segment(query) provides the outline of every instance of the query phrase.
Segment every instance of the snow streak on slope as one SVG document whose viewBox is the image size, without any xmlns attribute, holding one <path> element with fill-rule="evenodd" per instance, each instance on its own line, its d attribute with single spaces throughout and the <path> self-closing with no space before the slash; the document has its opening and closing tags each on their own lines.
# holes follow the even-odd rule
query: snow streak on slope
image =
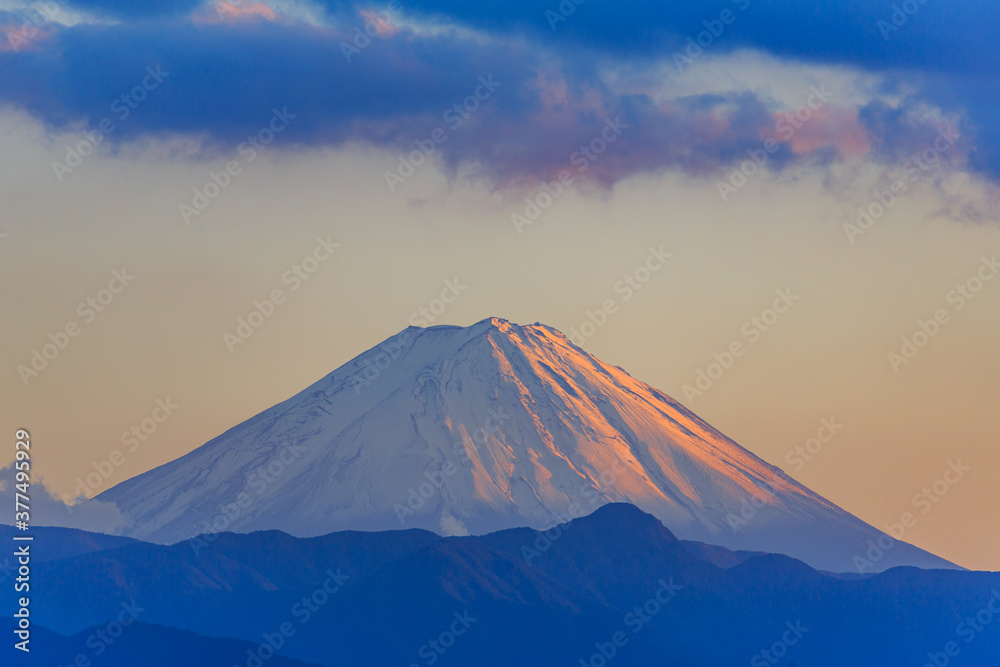
<svg viewBox="0 0 1000 667">
<path fill-rule="evenodd" d="M 410 328 L 358 357 L 294 397 L 267 410 L 181 458 L 118 485 L 98 497 L 113 502 L 132 523 L 132 536 L 170 543 L 215 529 L 246 531 L 274 528 L 305 537 L 347 529 L 372 530 L 419 527 L 447 534 L 482 533 L 522 525 L 544 528 L 612 501 L 630 502 L 653 514 L 678 536 L 743 549 L 787 553 L 820 568 L 846 572 L 880 533 L 804 487 L 730 440 L 671 398 L 579 349 L 556 330 L 542 325 L 520 326 L 495 318 L 467 327 Z M 898 563 L 947 568 L 948 562 L 899 542 L 875 565 L 878 570 Z"/>
</svg>

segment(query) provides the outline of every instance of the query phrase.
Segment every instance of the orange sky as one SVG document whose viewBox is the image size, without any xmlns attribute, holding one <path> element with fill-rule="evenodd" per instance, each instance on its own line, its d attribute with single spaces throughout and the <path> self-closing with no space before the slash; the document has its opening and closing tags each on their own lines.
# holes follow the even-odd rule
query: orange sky
<svg viewBox="0 0 1000 667">
<path fill-rule="evenodd" d="M 492 315 L 523 323 L 541 321 L 568 332 L 611 297 L 619 306 L 583 348 L 681 400 L 726 434 L 844 508 L 879 527 L 915 511 L 919 521 L 903 538 L 967 567 L 1000 570 L 1000 539 L 989 511 L 999 503 L 996 406 L 1000 400 L 1000 280 L 987 284 L 959 310 L 948 293 L 977 275 L 983 257 L 1000 252 L 1000 229 L 957 221 L 946 215 L 962 196 L 977 197 L 979 185 L 958 179 L 942 188 L 914 187 L 852 245 L 842 227 L 872 195 L 860 186 L 831 187 L 830 179 L 855 175 L 804 170 L 779 176 L 759 174 L 726 203 L 721 201 L 714 182 L 671 173 L 630 178 L 609 191 L 567 192 L 519 235 L 509 221 L 533 192 L 493 192 L 461 181 L 449 183 L 435 165 L 419 170 L 401 193 L 389 197 L 381 174 L 396 163 L 395 155 L 350 150 L 306 152 L 293 157 L 275 150 L 249 168 L 191 225 L 184 225 L 176 208 L 215 166 L 169 158 L 171 146 L 152 146 L 137 170 L 134 155 L 94 156 L 59 188 L 46 170 L 62 144 L 42 141 L 41 129 L 23 115 L 0 113 L 0 151 L 21 159 L 1 164 L 0 261 L 4 309 L 0 414 L 8 433 L 21 426 L 33 431 L 37 471 L 63 495 L 117 449 L 125 460 L 96 492 L 180 455 L 290 395 L 397 331 L 456 278 L 469 287 L 434 323 L 467 325 Z M 222 337 L 277 287 L 288 297 L 246 342 L 230 353 Z M 26 387 L 16 369 L 71 321 L 81 330 Z M 887 357 L 941 308 L 949 319 L 909 363 L 894 372 Z M 644 263 L 650 246 L 662 246 L 673 257 L 627 300 L 614 286 Z M 737 340 L 746 348 L 701 396 L 686 401 L 684 388 Z M 294 290 L 282 278 L 327 236 L 342 245 Z M 122 434 L 154 416 L 158 398 L 180 406 L 131 452 L 122 444 Z M 925 511 L 915 497 L 959 460 L 971 470 Z M 802 466 L 788 461 L 831 417 L 844 427 Z M 122 267 L 136 277 L 90 318 L 86 299 L 96 298 Z M 765 330 L 754 323 L 786 288 L 800 299 Z M 0 464 L 13 460 L 12 441 Z"/>
</svg>

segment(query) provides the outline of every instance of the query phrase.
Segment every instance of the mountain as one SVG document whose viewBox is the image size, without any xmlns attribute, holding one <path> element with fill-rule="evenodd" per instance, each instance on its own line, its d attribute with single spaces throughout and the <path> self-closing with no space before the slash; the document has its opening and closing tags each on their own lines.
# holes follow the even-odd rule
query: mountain
<svg viewBox="0 0 1000 667">
<path fill-rule="evenodd" d="M 124 603 L 136 609 L 139 623 L 124 628 L 119 648 L 134 661 L 89 654 L 93 665 L 169 664 L 133 656 L 146 645 L 152 658 L 169 649 L 171 658 L 195 665 L 249 665 L 246 650 L 273 643 L 284 658 L 332 667 L 390 665 L 501 667 L 514 664 L 572 667 L 613 663 L 592 657 L 613 654 L 615 666 L 728 667 L 736 664 L 827 667 L 850 665 L 920 665 L 957 648 L 963 665 L 1000 666 L 1000 573 L 900 568 L 851 579 L 820 573 L 800 561 L 782 555 L 728 556 L 726 568 L 713 563 L 725 554 L 680 541 L 659 520 L 631 505 L 614 503 L 544 532 L 519 527 L 475 537 L 443 537 L 427 531 L 345 532 L 302 539 L 275 531 L 219 534 L 206 548 L 198 538 L 170 546 L 136 542 L 32 566 L 32 623 L 72 637 L 36 633 L 39 649 L 57 645 L 60 657 L 121 615 Z M 81 535 L 69 530 L 49 532 L 46 543 L 71 552 Z M 0 587 L 0 608 L 14 608 L 12 587 Z M 287 664 L 273 657 L 262 664 Z"/>
<path fill-rule="evenodd" d="M 3 664 L 31 667 L 46 667 L 99 665 L 103 667 L 173 667 L 179 664 L 221 666 L 236 664 L 245 664 L 249 657 L 248 653 L 258 649 L 257 644 L 238 640 L 205 637 L 191 632 L 151 625 L 136 621 L 118 632 L 118 626 L 106 627 L 88 628 L 71 637 L 65 637 L 37 625 L 32 627 L 32 636 L 27 653 L 14 648 L 11 641 L 5 641 L 0 648 L 0 657 L 4 658 Z M 274 654 L 267 662 L 268 667 L 317 667 L 311 664 Z M 17 626 L 14 618 L 0 617 L 0 630 L 6 638 L 13 636 Z"/>
<path fill-rule="evenodd" d="M 315 536 L 338 530 L 429 529 L 445 535 L 479 534 L 519 526 L 545 529 L 611 502 L 630 502 L 657 517 L 679 537 L 739 550 L 783 553 L 829 571 L 879 571 L 895 565 L 953 568 L 949 562 L 889 537 L 814 493 L 729 439 L 672 398 L 578 348 L 557 330 L 538 324 L 522 327 L 495 317 L 468 327 L 409 328 L 367 351 L 295 396 L 259 414 L 178 459 L 119 484 L 97 497 L 114 503 L 130 523 L 127 535 L 168 544 L 204 533 L 277 529 L 299 536 Z"/>
<path fill-rule="evenodd" d="M 40 526 L 32 526 L 31 533 L 36 541 L 45 545 L 44 549 L 32 552 L 32 562 L 58 560 L 128 545 L 137 542 L 126 537 L 96 533 L 74 529 Z M 11 544 L 14 537 L 25 534 L 12 526 L 0 525 L 0 542 Z M 0 562 L 0 576 L 2 576 L 4 568 L 10 565 L 11 558 L 5 555 L 4 561 Z"/>
</svg>

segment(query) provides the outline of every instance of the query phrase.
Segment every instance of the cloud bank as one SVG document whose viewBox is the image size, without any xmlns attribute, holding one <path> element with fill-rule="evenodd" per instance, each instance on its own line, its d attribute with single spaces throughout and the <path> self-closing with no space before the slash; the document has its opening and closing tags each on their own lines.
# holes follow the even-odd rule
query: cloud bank
<svg viewBox="0 0 1000 667">
<path fill-rule="evenodd" d="M 198 141 L 204 156 L 227 151 L 261 130 L 277 107 L 296 116 L 280 139 L 285 150 L 365 145 L 406 155 L 440 128 L 447 139 L 435 145 L 435 156 L 451 173 L 473 173 L 500 188 L 553 178 L 562 169 L 583 166 L 579 155 L 597 149 L 607 121 L 627 126 L 610 149 L 579 174 L 606 187 L 635 174 L 676 168 L 692 175 L 722 175 L 771 138 L 777 143 L 765 168 L 779 170 L 795 164 L 819 165 L 860 156 L 893 165 L 932 145 L 941 127 L 955 127 L 963 145 L 948 155 L 956 165 L 988 180 L 1000 177 L 1000 88 L 993 64 L 1000 48 L 988 33 L 1000 20 L 1000 5 L 946 1 L 796 3 L 776 0 L 732 0 L 698 3 L 640 1 L 623 5 L 587 0 L 470 3 L 447 0 L 362 4 L 330 0 L 302 5 L 302 12 L 245 0 L 207 5 L 186 0 L 161 3 L 73 0 L 62 5 L 85 18 L 71 25 L 47 20 L 27 39 L 25 12 L 0 14 L 0 102 L 26 111 L 53 130 L 98 128 L 104 119 L 113 123 L 107 145 L 180 136 Z M 768 91 L 720 80 L 709 94 L 678 94 L 676 80 L 715 58 L 738 60 L 743 52 L 759 52 L 802 67 L 835 67 L 877 78 L 878 86 L 847 99 L 824 100 L 792 134 L 782 133 L 777 123 L 803 108 L 778 101 Z M 165 73 L 156 90 L 143 90 L 149 67 Z M 481 79 L 498 82 L 487 96 L 480 87 Z"/>
</svg>

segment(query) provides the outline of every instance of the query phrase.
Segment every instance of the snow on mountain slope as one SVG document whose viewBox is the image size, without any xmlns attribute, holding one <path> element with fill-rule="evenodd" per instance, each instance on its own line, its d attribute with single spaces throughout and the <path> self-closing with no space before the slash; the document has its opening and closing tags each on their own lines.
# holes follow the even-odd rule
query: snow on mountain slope
<svg viewBox="0 0 1000 667">
<path fill-rule="evenodd" d="M 278 529 L 303 537 L 347 529 L 378 530 L 419 527 L 445 534 L 483 533 L 523 525 L 544 529 L 613 501 L 630 502 L 659 518 L 678 537 L 740 549 L 785 553 L 832 572 L 855 570 L 855 555 L 867 559 L 871 540 L 888 540 L 880 532 L 812 492 L 730 440 L 668 396 L 584 352 L 556 330 L 543 325 L 519 326 L 494 317 L 469 327 L 409 328 L 340 368 L 297 395 L 265 411 L 180 458 L 113 487 L 97 498 L 114 502 L 131 523 L 128 535 L 167 543 L 214 531 Z M 871 564 L 874 571 L 901 564 L 954 568 L 949 562 L 897 541 Z"/>
</svg>

